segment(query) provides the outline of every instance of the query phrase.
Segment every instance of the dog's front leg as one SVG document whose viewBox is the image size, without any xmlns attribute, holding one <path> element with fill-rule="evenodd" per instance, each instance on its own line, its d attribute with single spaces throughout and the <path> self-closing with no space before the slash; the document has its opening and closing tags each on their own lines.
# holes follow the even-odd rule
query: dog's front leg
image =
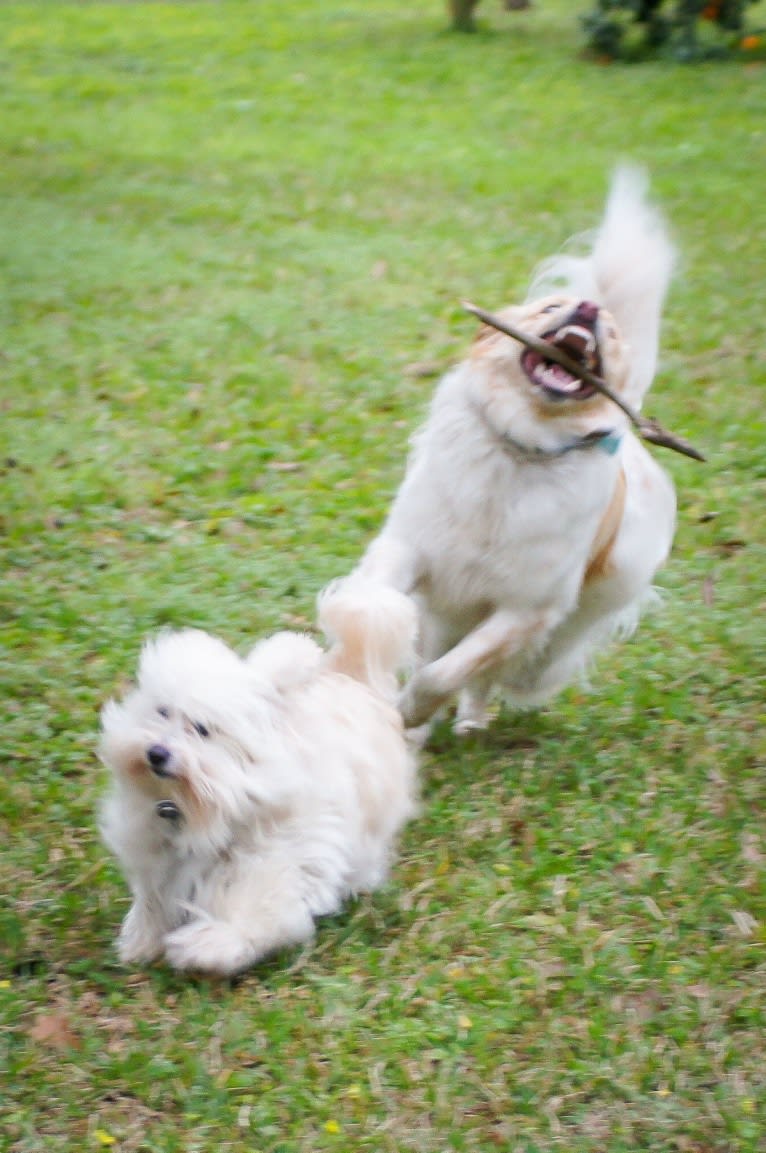
<svg viewBox="0 0 766 1153">
<path fill-rule="evenodd" d="M 313 918 L 304 896 L 300 872 L 281 856 L 243 861 L 242 868 L 235 878 L 223 878 L 214 914 L 201 910 L 199 915 L 165 937 L 165 953 L 170 964 L 177 969 L 194 970 L 228 976 L 241 972 L 276 950 L 298 944 L 310 939 L 314 932 Z"/>
<path fill-rule="evenodd" d="M 405 687 L 399 699 L 399 705 L 406 727 L 412 728 L 422 725 L 437 709 L 462 688 L 478 677 L 487 678 L 514 654 L 539 640 L 553 625 L 551 614 L 542 611 L 526 618 L 505 610 L 498 610 L 486 619 L 445 654 L 417 671 Z"/>
<path fill-rule="evenodd" d="M 137 896 L 123 922 L 118 941 L 118 955 L 124 964 L 147 963 L 157 958 L 163 952 L 163 937 L 166 927 L 158 909 L 154 909 L 151 901 L 144 896 Z"/>
</svg>

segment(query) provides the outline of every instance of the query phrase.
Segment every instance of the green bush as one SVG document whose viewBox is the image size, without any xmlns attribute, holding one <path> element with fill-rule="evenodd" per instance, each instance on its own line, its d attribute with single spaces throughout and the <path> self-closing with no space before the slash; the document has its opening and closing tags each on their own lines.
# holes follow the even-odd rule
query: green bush
<svg viewBox="0 0 766 1153">
<path fill-rule="evenodd" d="M 660 50 L 668 51 L 680 59 L 694 59 L 714 53 L 723 53 L 742 40 L 745 29 L 745 10 L 754 0 L 676 0 L 666 3 L 661 0 L 598 0 L 595 8 L 583 18 L 590 49 L 599 56 L 612 57 L 646 54 Z"/>
</svg>

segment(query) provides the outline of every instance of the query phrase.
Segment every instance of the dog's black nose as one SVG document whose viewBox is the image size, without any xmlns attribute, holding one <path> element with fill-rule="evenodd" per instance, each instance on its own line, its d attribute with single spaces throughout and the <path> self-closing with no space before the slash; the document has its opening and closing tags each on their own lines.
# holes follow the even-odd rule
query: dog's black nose
<svg viewBox="0 0 766 1153">
<path fill-rule="evenodd" d="M 170 750 L 160 744 L 154 744 L 147 750 L 146 757 L 153 772 L 158 776 L 162 777 L 170 775 L 169 773 L 168 766 L 171 756 Z"/>
<path fill-rule="evenodd" d="M 584 300 L 579 303 L 569 321 L 570 324 L 586 327 L 591 327 L 595 325 L 600 310 L 598 305 L 592 301 Z"/>
</svg>

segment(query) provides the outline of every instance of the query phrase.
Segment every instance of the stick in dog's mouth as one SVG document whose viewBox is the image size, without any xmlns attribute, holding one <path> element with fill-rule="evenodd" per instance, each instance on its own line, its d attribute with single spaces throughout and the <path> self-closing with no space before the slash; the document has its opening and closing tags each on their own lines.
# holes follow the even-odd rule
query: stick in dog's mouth
<svg viewBox="0 0 766 1153">
<path fill-rule="evenodd" d="M 642 437 L 646 441 L 675 451 L 698 461 L 705 461 L 704 455 L 688 442 L 664 429 L 657 421 L 642 416 L 610 389 L 606 382 L 590 370 L 580 361 L 574 359 L 560 346 L 517 329 L 498 317 L 464 300 L 463 307 L 483 322 L 526 346 L 548 361 L 555 363 L 608 398 L 624 412 Z"/>
</svg>

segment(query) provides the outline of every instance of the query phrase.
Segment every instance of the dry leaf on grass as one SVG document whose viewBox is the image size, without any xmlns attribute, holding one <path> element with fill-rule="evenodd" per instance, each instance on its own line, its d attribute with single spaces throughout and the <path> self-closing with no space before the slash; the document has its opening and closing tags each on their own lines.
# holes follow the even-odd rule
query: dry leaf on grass
<svg viewBox="0 0 766 1153">
<path fill-rule="evenodd" d="M 28 1033 L 30 1039 L 50 1048 L 59 1050 L 78 1049 L 82 1046 L 80 1040 L 72 1028 L 70 1021 L 66 1014 L 59 1012 L 39 1014 Z"/>
</svg>

